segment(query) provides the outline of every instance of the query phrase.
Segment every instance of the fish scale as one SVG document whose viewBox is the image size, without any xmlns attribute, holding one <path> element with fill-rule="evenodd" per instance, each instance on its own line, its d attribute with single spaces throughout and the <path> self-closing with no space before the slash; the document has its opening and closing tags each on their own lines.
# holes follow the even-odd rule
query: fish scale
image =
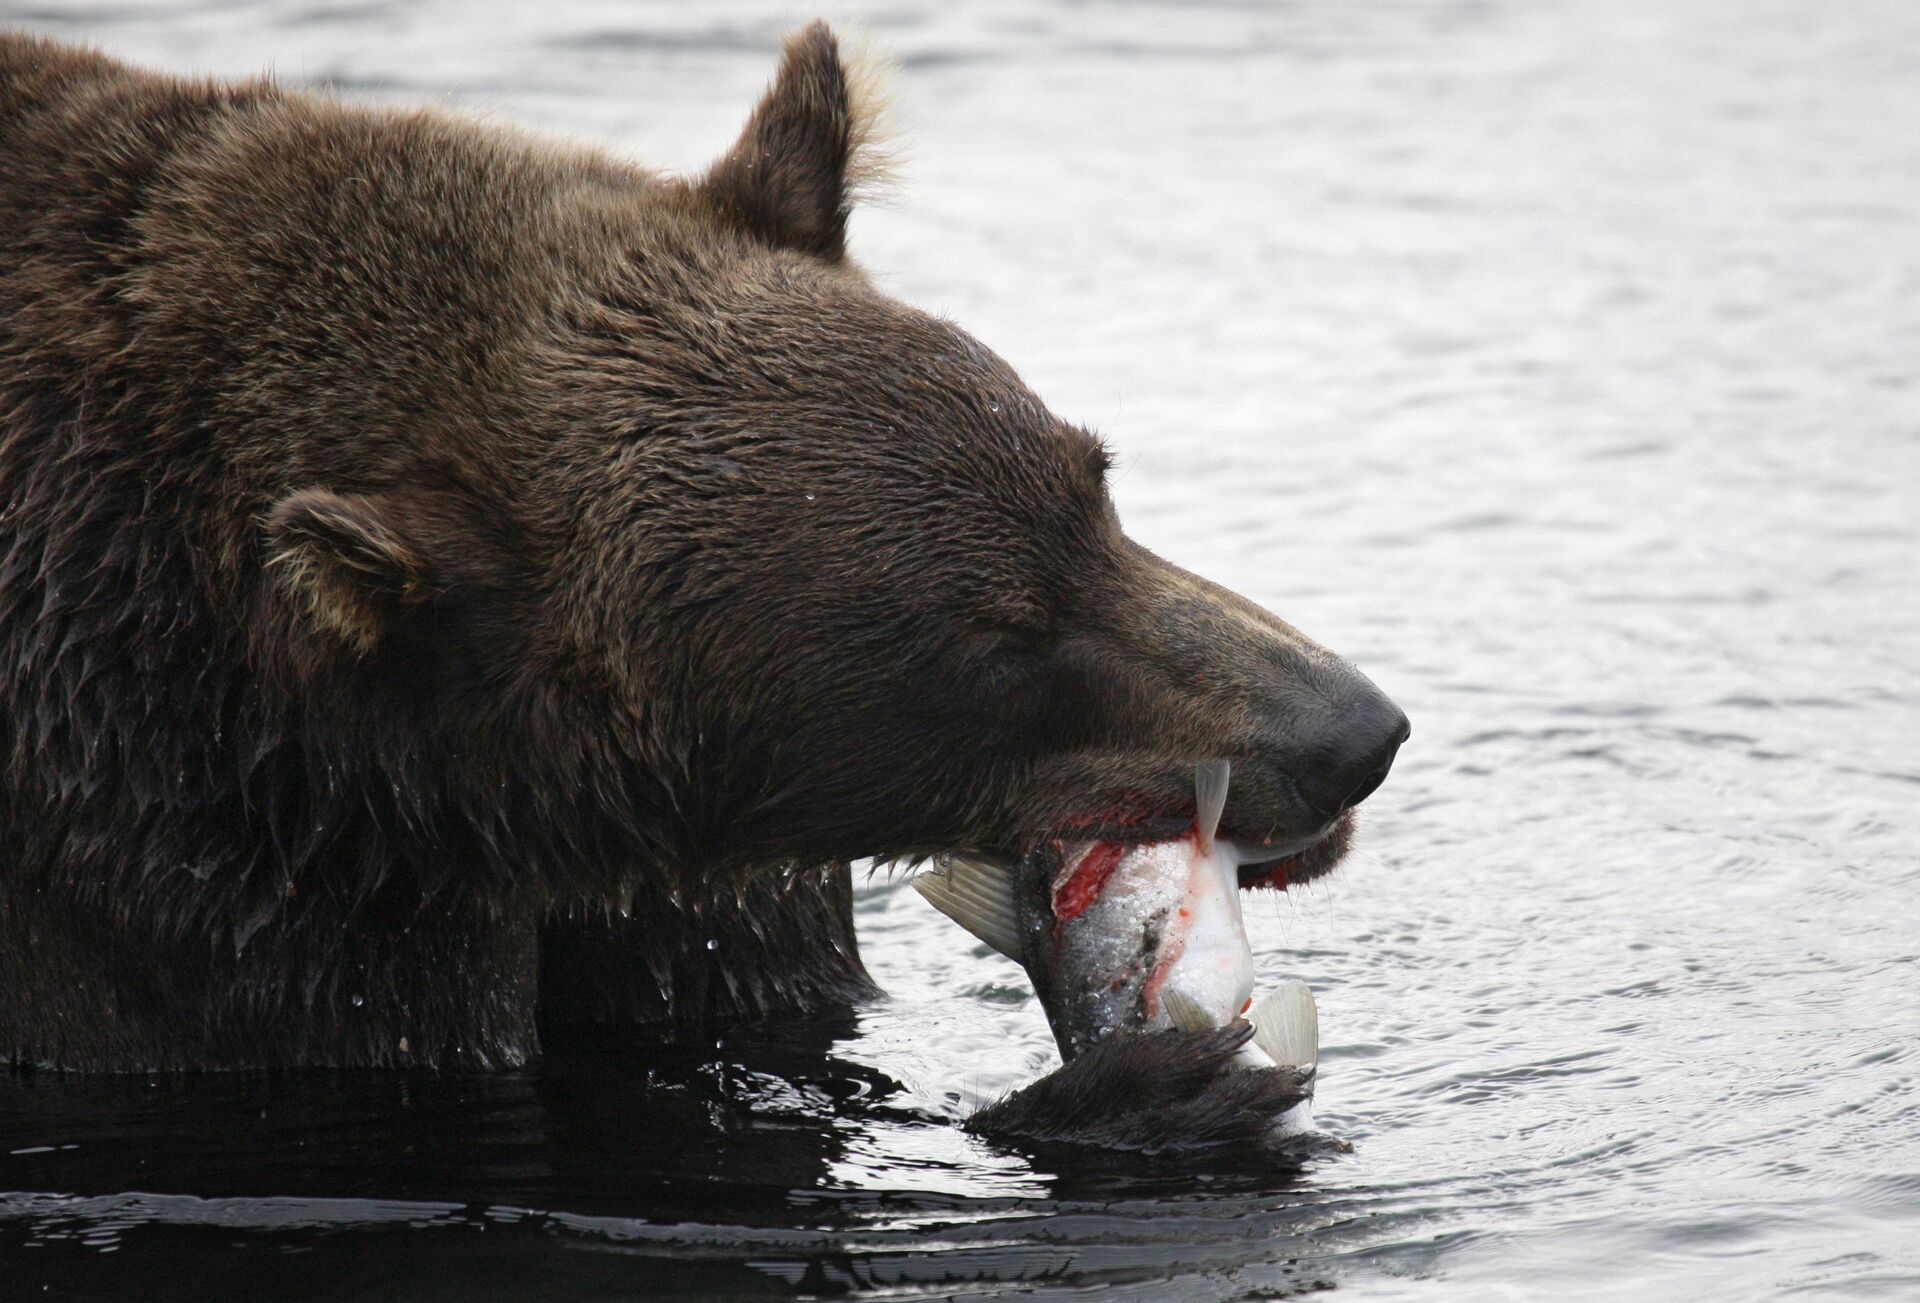
<svg viewBox="0 0 1920 1303">
<path fill-rule="evenodd" d="M 1306 984 L 1290 980 L 1253 1002 L 1253 960 L 1239 905 L 1239 848 L 1214 836 L 1225 801 L 1229 770 L 1225 761 L 1196 767 L 1196 819 L 1184 837 L 1142 843 L 1048 840 L 1019 862 L 952 854 L 915 878 L 914 886 L 933 906 L 992 948 L 1022 964 L 1033 981 L 1065 1060 L 1110 1035 L 1175 1027 L 1190 1031 L 1223 1026 L 1244 1015 L 1254 1026 L 1254 1040 L 1241 1054 L 1250 1066 L 1315 1067 L 1318 1052 L 1317 1011 Z"/>
</svg>

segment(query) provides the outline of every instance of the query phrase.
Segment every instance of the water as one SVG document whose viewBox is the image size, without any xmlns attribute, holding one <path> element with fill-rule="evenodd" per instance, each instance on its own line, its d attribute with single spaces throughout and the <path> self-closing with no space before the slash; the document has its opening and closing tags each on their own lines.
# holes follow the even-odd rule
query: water
<svg viewBox="0 0 1920 1303">
<path fill-rule="evenodd" d="M 1021 976 L 884 877 L 860 901 L 865 954 L 892 999 L 852 1015 L 666 1048 L 584 1044 L 497 1079 L 338 1077 L 5 1081 L 0 1102 L 1 1295 L 417 1297 L 822 1294 L 1247 1298 L 1332 1284 L 1359 1298 L 1920 1296 L 1920 911 L 1920 84 L 1920 10 L 1902 1 L 1693 0 L 1006 4 L 895 4 L 862 15 L 901 62 L 897 98 L 909 162 L 892 206 L 856 217 L 854 248 L 894 292 L 966 322 L 1064 413 L 1102 429 L 1123 454 L 1115 495 L 1137 537 L 1260 600 L 1365 666 L 1416 721 L 1392 780 L 1368 805 L 1363 850 L 1334 878 L 1251 910 L 1262 975 L 1303 977 L 1319 992 L 1326 1049 L 1316 1116 L 1355 1148 L 1300 1168 L 1190 1172 L 1004 1155 L 962 1137 L 951 1121 L 1055 1061 Z M 760 4 L 200 4 L 126 0 L 0 14 L 167 67 L 339 82 L 356 94 L 482 110 L 692 169 L 723 149 L 771 70 L 776 32 L 810 15 Z"/>
</svg>

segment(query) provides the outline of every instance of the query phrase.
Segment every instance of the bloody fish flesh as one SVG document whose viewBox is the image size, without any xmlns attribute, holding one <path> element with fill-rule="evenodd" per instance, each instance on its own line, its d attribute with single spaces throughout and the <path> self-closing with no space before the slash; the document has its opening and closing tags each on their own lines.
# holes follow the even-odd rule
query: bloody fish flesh
<svg viewBox="0 0 1920 1303">
<path fill-rule="evenodd" d="M 914 885 L 928 901 L 990 947 L 1022 964 L 1032 981 L 1066 1061 L 1109 1036 L 1174 1027 L 1190 1030 L 1219 1027 L 1246 1016 L 1255 1034 L 1240 1053 L 1249 1065 L 1314 1069 L 1318 1055 L 1317 1011 L 1306 984 L 1289 980 L 1254 1002 L 1255 967 L 1240 908 L 1240 847 L 1215 837 L 1230 774 L 1224 760 L 1196 768 L 1196 819 L 1183 837 L 1147 842 L 1047 839 L 1018 862 L 974 856 L 948 856 L 917 876 Z M 1303 1106 L 1284 1120 L 1289 1131 L 1307 1126 Z"/>
</svg>

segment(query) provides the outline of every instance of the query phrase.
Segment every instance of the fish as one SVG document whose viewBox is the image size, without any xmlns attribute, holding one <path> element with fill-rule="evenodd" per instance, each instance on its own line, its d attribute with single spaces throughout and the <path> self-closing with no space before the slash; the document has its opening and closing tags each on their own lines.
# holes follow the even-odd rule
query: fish
<svg viewBox="0 0 1920 1303">
<path fill-rule="evenodd" d="M 914 877 L 913 885 L 929 904 L 992 949 L 1022 965 L 1033 984 L 1066 1062 L 1110 1036 L 1174 1028 L 1191 1031 L 1222 1027 L 1245 1017 L 1254 1035 L 1238 1052 L 1246 1067 L 1293 1067 L 1311 1090 L 1319 1053 L 1317 1005 L 1306 983 L 1289 979 L 1254 1001 L 1255 970 L 1240 904 L 1240 864 L 1255 857 L 1216 835 L 1230 780 L 1230 762 L 1218 759 L 1196 765 L 1194 821 L 1182 836 L 1138 843 L 1047 838 L 1018 861 L 976 854 L 948 854 Z M 1280 1120 L 1288 1132 L 1312 1128 L 1305 1101 Z"/>
</svg>

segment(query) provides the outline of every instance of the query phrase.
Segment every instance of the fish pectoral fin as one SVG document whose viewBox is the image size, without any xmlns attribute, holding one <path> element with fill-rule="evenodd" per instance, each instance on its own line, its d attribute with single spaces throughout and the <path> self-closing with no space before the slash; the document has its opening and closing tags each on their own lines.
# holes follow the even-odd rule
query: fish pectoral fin
<svg viewBox="0 0 1920 1303">
<path fill-rule="evenodd" d="M 935 908 L 979 940 L 1006 957 L 1020 963 L 1021 939 L 1012 868 L 999 862 L 957 855 L 944 857 L 937 866 L 915 875 L 911 884 Z"/>
<path fill-rule="evenodd" d="M 1160 1006 L 1170 1019 L 1174 1027 L 1182 1031 L 1202 1031 L 1211 1029 L 1217 1024 L 1199 1003 L 1179 990 L 1167 989 L 1160 993 Z"/>
<path fill-rule="evenodd" d="M 1256 1002 L 1247 1015 L 1255 1030 L 1254 1041 L 1278 1065 L 1310 1068 L 1317 1065 L 1318 1045 L 1317 1007 L 1310 988 L 1302 981 L 1288 980 Z"/>
</svg>

